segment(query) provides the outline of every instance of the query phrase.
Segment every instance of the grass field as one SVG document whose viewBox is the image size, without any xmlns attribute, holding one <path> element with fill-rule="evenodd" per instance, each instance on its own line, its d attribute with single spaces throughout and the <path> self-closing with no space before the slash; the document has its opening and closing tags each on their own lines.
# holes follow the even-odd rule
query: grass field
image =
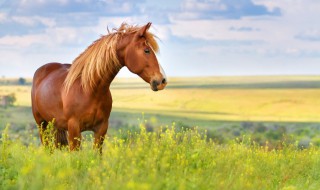
<svg viewBox="0 0 320 190">
<path fill-rule="evenodd" d="M 213 120 L 258 121 L 309 121 L 316 122 L 320 121 L 320 98 L 320 89 L 245 89 L 247 90 L 239 89 L 170 89 L 160 93 L 146 92 L 146 90 L 133 90 L 119 89 L 113 91 L 114 97 L 114 106 L 115 110 L 130 111 L 138 112 L 142 110 L 146 112 L 178 116 L 183 116 L 198 119 Z M 143 110 L 141 108 L 143 104 Z M 130 96 L 127 95 L 129 92 Z"/>
<path fill-rule="evenodd" d="M 142 104 L 144 112 L 149 112 L 168 115 L 183 116 L 190 118 L 209 120 L 246 121 L 299 121 L 316 122 L 320 121 L 319 111 L 320 111 L 320 77 L 274 77 L 270 78 L 266 77 L 233 77 L 217 78 L 214 77 L 210 78 L 178 79 L 172 79 L 171 83 L 165 91 L 156 93 L 143 89 L 143 83 L 123 81 L 116 82 L 113 87 L 114 105 L 115 110 L 123 110 L 140 111 Z"/>
<path fill-rule="evenodd" d="M 302 127 L 316 126 L 320 119 L 320 85 L 320 77 L 314 76 L 272 76 L 268 77 L 225 77 L 171 78 L 167 87 L 164 91 L 156 92 L 151 91 L 148 85 L 139 78 L 117 78 L 112 85 L 111 89 L 113 96 L 113 108 L 110 120 L 110 127 L 111 131 L 126 126 L 138 125 L 137 119 L 141 119 L 142 113 L 152 126 L 162 126 L 171 125 L 173 121 L 180 125 L 189 127 L 196 126 L 203 127 L 209 130 L 217 128 L 235 128 L 235 126 L 244 125 L 248 122 L 284 125 L 289 127 L 294 126 Z M 31 85 L 18 86 L 12 78 L 7 85 L 0 86 L 0 96 L 6 94 L 15 93 L 17 98 L 16 107 L 4 109 L 0 107 L 0 123 L 2 128 L 8 123 L 12 124 L 14 129 L 19 130 L 28 127 L 34 123 L 30 108 L 31 102 L 30 94 L 31 90 Z"/>
<path fill-rule="evenodd" d="M 141 79 L 116 79 L 112 86 L 113 102 L 113 108 L 115 112 L 143 113 L 142 112 L 168 116 L 174 116 L 190 118 L 201 120 L 244 121 L 263 121 L 286 122 L 319 122 L 320 120 L 320 92 L 320 77 L 218 77 L 196 78 L 174 78 L 170 81 L 167 89 L 156 93 L 150 90 L 148 84 L 144 83 Z M 30 94 L 31 90 L 31 86 L 11 86 L 0 86 L 0 95 L 3 94 L 15 93 L 17 98 L 16 106 L 31 106 L 31 101 Z"/>
<path fill-rule="evenodd" d="M 8 139 L 8 133 L 4 132 L 2 136 L 0 150 L 1 155 L 0 164 L 0 189 L 75 189 L 79 190 L 84 189 L 224 189 L 228 190 L 233 189 L 320 189 L 320 150 L 317 146 L 302 150 L 293 145 L 285 146 L 280 150 L 271 150 L 253 143 L 248 139 L 237 140 L 222 146 L 214 143 L 196 130 L 190 130 L 178 132 L 171 128 L 165 128 L 161 131 L 155 132 L 147 132 L 141 124 L 141 132 L 132 134 L 124 131 L 120 132 L 117 137 L 106 139 L 103 149 L 104 153 L 101 157 L 97 152 L 93 151 L 91 141 L 84 140 L 81 151 L 71 153 L 66 150 L 58 150 L 50 148 L 38 147 L 36 140 L 31 135 L 28 146 L 22 145 L 19 141 L 13 142 Z"/>
<path fill-rule="evenodd" d="M 229 189 L 280 189 L 287 190 L 320 188 L 320 113 L 320 77 L 306 76 L 275 76 L 270 77 L 216 77 L 194 78 L 170 78 L 167 89 L 156 93 L 150 90 L 149 86 L 140 79 L 116 79 L 112 85 L 113 103 L 108 136 L 103 147 L 104 154 L 101 156 L 92 150 L 92 137 L 89 133 L 84 136 L 81 151 L 73 152 L 40 146 L 30 107 L 30 85 L 18 86 L 13 78 L 0 84 L 0 96 L 15 93 L 17 100 L 14 107 L 0 108 L 0 128 L 2 132 L 0 144 L 0 189 Z M 8 130 L 3 130 L 7 123 L 11 124 Z"/>
</svg>

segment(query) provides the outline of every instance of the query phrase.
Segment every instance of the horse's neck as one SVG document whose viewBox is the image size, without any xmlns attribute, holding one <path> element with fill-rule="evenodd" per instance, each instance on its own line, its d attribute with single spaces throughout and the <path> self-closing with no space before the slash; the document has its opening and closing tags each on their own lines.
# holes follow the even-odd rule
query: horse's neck
<svg viewBox="0 0 320 190">
<path fill-rule="evenodd" d="M 117 55 L 119 62 L 122 66 L 122 67 L 112 73 L 110 73 L 107 77 L 107 75 L 98 82 L 98 88 L 100 89 L 104 89 L 104 91 L 106 87 L 109 88 L 112 82 L 120 70 L 121 68 L 125 66 L 124 59 L 125 49 L 128 44 L 129 44 L 132 37 L 133 36 L 126 35 L 128 36 L 123 36 L 121 40 L 118 42 L 117 47 Z"/>
<path fill-rule="evenodd" d="M 103 90 L 101 91 L 105 91 L 106 88 L 109 88 L 112 82 L 116 76 L 119 72 L 121 68 L 119 70 L 115 71 L 114 72 L 109 74 L 110 75 L 106 75 L 103 79 L 102 77 L 101 79 L 97 81 L 97 88 L 96 86 L 97 90 L 96 88 L 97 91 Z"/>
</svg>

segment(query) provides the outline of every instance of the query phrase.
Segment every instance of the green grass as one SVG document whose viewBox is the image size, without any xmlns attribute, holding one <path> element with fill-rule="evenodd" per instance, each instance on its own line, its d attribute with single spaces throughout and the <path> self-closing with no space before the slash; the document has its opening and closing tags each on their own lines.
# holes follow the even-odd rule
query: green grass
<svg viewBox="0 0 320 190">
<path fill-rule="evenodd" d="M 246 138 L 221 145 L 216 144 L 206 138 L 205 133 L 197 130 L 177 131 L 172 128 L 166 128 L 156 132 L 146 132 L 142 124 L 140 133 L 120 131 L 116 137 L 106 139 L 103 149 L 102 157 L 92 149 L 91 141 L 86 140 L 82 141 L 82 150 L 75 152 L 69 152 L 65 150 L 56 150 L 50 151 L 43 147 L 39 147 L 36 140 L 31 135 L 29 145 L 24 145 L 19 141 L 8 140 L 6 131 L 2 136 L 0 150 L 0 189 L 86 189 L 224 189 L 228 190 L 233 189 L 320 189 L 320 148 L 312 147 L 302 150 L 293 145 L 288 146 L 284 144 L 282 149 L 276 150 L 271 150 L 266 147 L 261 147 Z"/>
</svg>

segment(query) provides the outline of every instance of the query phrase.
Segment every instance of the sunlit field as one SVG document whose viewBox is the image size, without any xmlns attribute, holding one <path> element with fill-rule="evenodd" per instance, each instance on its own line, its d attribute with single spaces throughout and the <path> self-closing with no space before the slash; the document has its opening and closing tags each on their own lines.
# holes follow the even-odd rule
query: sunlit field
<svg viewBox="0 0 320 190">
<path fill-rule="evenodd" d="M 214 120 L 261 121 L 320 121 L 320 93 L 320 89 L 313 90 L 297 89 L 266 89 L 251 89 L 247 90 L 239 89 L 169 89 L 162 93 L 146 92 L 146 89 L 133 90 L 118 89 L 113 91 L 114 99 L 114 108 L 117 110 L 130 110 L 138 112 L 142 110 L 149 112 L 168 115 L 191 117 L 199 119 Z M 143 109 L 141 108 L 143 104 Z"/>
<path fill-rule="evenodd" d="M 228 77 L 224 78 L 213 78 L 177 79 L 173 79 L 171 84 L 168 85 L 168 89 L 162 92 L 155 93 L 149 90 L 142 89 L 142 84 L 139 89 L 135 83 L 128 84 L 121 89 L 121 81 L 115 84 L 112 92 L 114 97 L 114 109 L 140 111 L 142 106 L 145 112 L 150 112 L 169 115 L 180 116 L 210 120 L 260 121 L 320 121 L 320 98 L 320 89 L 316 88 L 308 88 L 308 85 L 317 85 L 318 88 L 320 85 L 312 82 L 319 82 L 320 77 L 312 77 L 308 78 L 304 77 L 297 78 L 291 77 L 275 77 L 269 79 L 265 77 L 253 77 L 247 78 Z"/>
<path fill-rule="evenodd" d="M 320 77 L 210 77 L 205 78 L 174 78 L 169 81 L 168 87 L 164 91 L 156 92 L 151 91 L 148 85 L 140 79 L 116 79 L 111 88 L 113 99 L 113 107 L 114 111 L 139 113 L 143 112 L 169 116 L 174 116 L 185 117 L 203 120 L 244 121 L 306 122 L 320 122 L 320 116 Z M 15 93 L 17 100 L 16 105 L 21 106 L 31 106 L 31 101 L 30 94 L 31 90 L 31 86 L 0 86 L 0 94 Z"/>
</svg>

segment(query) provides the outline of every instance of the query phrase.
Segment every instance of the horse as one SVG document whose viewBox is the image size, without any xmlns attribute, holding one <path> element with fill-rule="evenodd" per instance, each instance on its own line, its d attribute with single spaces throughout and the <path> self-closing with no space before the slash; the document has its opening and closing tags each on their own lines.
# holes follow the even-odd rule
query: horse
<svg viewBox="0 0 320 190">
<path fill-rule="evenodd" d="M 42 144 L 45 144 L 41 132 L 47 128 L 49 122 L 54 119 L 55 141 L 55 146 L 69 146 L 69 151 L 79 150 L 81 142 L 81 132 L 86 131 L 93 131 L 94 135 L 94 148 L 98 148 L 102 153 L 102 146 L 107 132 L 110 113 L 112 109 L 112 96 L 110 90 L 110 85 L 121 68 L 127 67 L 129 71 L 139 76 L 146 82 L 150 84 L 150 88 L 154 91 L 163 90 L 167 84 L 167 78 L 162 68 L 157 59 L 156 54 L 159 50 L 155 35 L 148 31 L 152 23 L 148 22 L 145 26 L 129 25 L 123 22 L 119 28 L 115 28 L 95 41 L 70 64 L 52 63 L 48 63 L 38 68 L 34 74 L 31 94 L 32 106 L 32 112 L 35 120 L 40 129 L 40 137 Z"/>
</svg>

